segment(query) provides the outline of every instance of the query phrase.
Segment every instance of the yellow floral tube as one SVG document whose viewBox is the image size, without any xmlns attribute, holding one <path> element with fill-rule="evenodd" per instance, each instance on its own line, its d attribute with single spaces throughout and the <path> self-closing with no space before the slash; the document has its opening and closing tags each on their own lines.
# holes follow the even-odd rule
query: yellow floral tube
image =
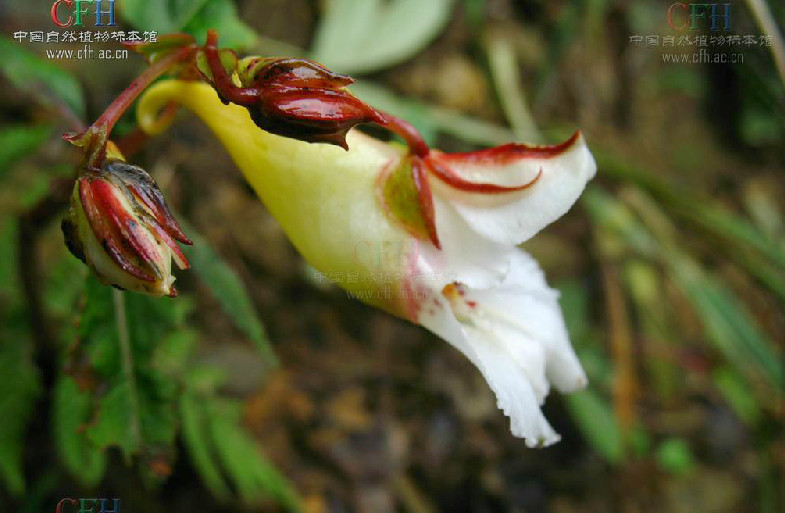
<svg viewBox="0 0 785 513">
<path fill-rule="evenodd" d="M 348 134 L 349 151 L 328 144 L 310 144 L 270 134 L 258 128 L 243 107 L 223 104 L 210 86 L 204 83 L 171 80 L 159 83 L 148 90 L 140 100 L 138 111 L 139 126 L 151 135 L 157 135 L 167 128 L 157 121 L 157 113 L 170 101 L 175 101 L 193 111 L 212 129 L 271 213 L 280 223 L 294 245 L 311 265 L 324 274 L 369 273 L 392 272 L 392 269 L 380 269 L 373 265 L 365 265 L 364 252 L 367 245 L 404 243 L 409 237 L 406 232 L 390 223 L 385 214 L 378 206 L 375 193 L 378 168 L 394 164 L 403 156 L 403 150 L 377 141 L 357 131 Z M 342 285 L 375 305 L 399 315 L 404 315 L 398 303 L 375 293 L 372 280 L 342 280 Z"/>
</svg>

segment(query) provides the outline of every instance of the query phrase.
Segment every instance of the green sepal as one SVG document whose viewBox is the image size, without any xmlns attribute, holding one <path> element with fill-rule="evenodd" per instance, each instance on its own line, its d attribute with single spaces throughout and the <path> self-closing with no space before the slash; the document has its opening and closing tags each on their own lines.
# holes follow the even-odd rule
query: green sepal
<svg viewBox="0 0 785 513">
<path fill-rule="evenodd" d="M 238 67 L 238 56 L 232 49 L 221 49 L 219 52 L 219 56 L 222 64 L 229 75 L 232 75 Z M 207 81 L 212 84 L 214 81 L 208 62 L 203 50 L 198 50 L 194 60 L 196 69 L 200 72 Z"/>
<path fill-rule="evenodd" d="M 397 167 L 389 172 L 381 185 L 381 200 L 388 214 L 401 224 L 406 231 L 420 240 L 429 240 L 427 225 L 420 206 L 417 189 L 413 179 L 411 158 L 406 157 L 400 161 Z"/>
</svg>

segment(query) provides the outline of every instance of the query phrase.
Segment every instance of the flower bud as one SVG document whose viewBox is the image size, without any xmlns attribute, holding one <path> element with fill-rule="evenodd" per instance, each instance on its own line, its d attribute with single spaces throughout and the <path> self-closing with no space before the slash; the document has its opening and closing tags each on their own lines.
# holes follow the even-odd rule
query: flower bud
<svg viewBox="0 0 785 513">
<path fill-rule="evenodd" d="M 313 61 L 294 58 L 272 58 L 248 57 L 239 61 L 237 65 L 238 78 L 244 87 L 289 87 L 327 89 L 340 89 L 350 85 L 355 81 L 350 77 L 338 74 Z"/>
<path fill-rule="evenodd" d="M 292 58 L 267 59 L 259 57 L 249 57 L 237 62 L 235 69 L 241 88 L 232 82 L 226 65 L 232 59 L 225 59 L 217 47 L 217 34 L 208 32 L 208 41 L 204 48 L 204 60 L 197 55 L 197 67 L 211 83 L 223 100 L 245 106 L 257 126 L 270 133 L 307 142 L 320 142 L 333 144 L 348 149 L 345 138 L 348 131 L 357 124 L 381 121 L 380 114 L 344 89 L 354 81 L 349 77 L 337 74 L 312 61 Z"/>
<path fill-rule="evenodd" d="M 88 170 L 76 181 L 68 214 L 61 224 L 66 244 L 73 255 L 87 264 L 102 282 L 119 288 L 159 296 L 166 295 L 172 297 L 177 295 L 171 270 L 171 262 L 173 258 L 180 269 L 187 269 L 189 264 L 175 241 L 191 244 L 170 211 L 161 192 L 152 178 L 145 170 L 120 160 L 109 159 L 97 170 Z"/>
<path fill-rule="evenodd" d="M 257 126 L 271 133 L 309 142 L 325 142 L 346 148 L 346 134 L 351 128 L 360 123 L 374 121 L 376 112 L 344 88 L 353 82 L 351 78 L 334 73 L 314 62 L 301 59 L 265 59 L 251 58 L 240 62 L 238 75 L 242 84 L 246 87 L 258 88 L 260 95 L 258 104 L 248 110 Z"/>
</svg>

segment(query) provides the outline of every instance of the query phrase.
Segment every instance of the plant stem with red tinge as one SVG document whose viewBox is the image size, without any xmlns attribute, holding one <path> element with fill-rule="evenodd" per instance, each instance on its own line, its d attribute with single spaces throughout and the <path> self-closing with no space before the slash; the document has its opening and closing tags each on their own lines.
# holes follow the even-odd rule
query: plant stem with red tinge
<svg viewBox="0 0 785 513">
<path fill-rule="evenodd" d="M 154 62 L 121 93 L 95 122 L 84 132 L 80 134 L 69 134 L 63 137 L 70 141 L 85 139 L 85 149 L 88 156 L 87 167 L 95 169 L 99 169 L 106 156 L 106 145 L 111 132 L 117 122 L 142 92 L 158 78 L 178 63 L 185 62 L 192 58 L 196 50 L 196 45 L 189 45 L 174 51 Z"/>
</svg>

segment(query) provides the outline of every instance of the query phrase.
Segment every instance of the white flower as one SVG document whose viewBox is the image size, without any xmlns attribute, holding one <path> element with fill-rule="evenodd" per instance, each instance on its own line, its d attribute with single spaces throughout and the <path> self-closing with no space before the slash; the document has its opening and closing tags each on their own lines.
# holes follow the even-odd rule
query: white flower
<svg viewBox="0 0 785 513">
<path fill-rule="evenodd" d="M 401 148 L 377 141 L 354 130 L 347 135 L 348 151 L 331 146 L 305 143 L 275 136 L 258 129 L 242 106 L 224 105 L 207 85 L 178 81 L 159 83 L 144 94 L 139 105 L 140 125 L 152 133 L 163 130 L 155 116 L 165 103 L 173 100 L 193 110 L 213 130 L 299 251 L 315 268 L 329 276 L 396 276 L 395 293 L 389 294 L 389 283 L 372 279 L 338 280 L 338 284 L 367 302 L 419 324 L 448 341 L 477 366 L 496 395 L 499 407 L 510 417 L 512 432 L 532 447 L 552 444 L 560 439 L 540 411 L 551 384 L 564 393 L 583 387 L 588 382 L 568 339 L 556 292 L 549 288 L 537 263 L 517 246 L 568 211 L 597 170 L 593 159 L 580 133 L 559 146 L 537 147 L 513 144 L 478 152 L 448 155 L 433 151 L 423 158 L 404 154 Z M 377 258 L 358 258 L 358 250 L 375 244 L 398 248 L 398 252 L 379 249 Z"/>
<path fill-rule="evenodd" d="M 570 392 L 587 385 L 586 376 L 571 346 L 558 302 L 558 293 L 548 286 L 543 273 L 534 259 L 516 246 L 565 213 L 577 199 L 597 169 L 580 133 L 557 147 L 527 147 L 518 145 L 461 155 L 436 154 L 429 157 L 450 170 L 461 182 L 461 191 L 430 172 L 429 183 L 432 191 L 435 226 L 441 248 L 422 243 L 411 264 L 419 271 L 412 274 L 408 288 L 418 292 L 408 296 L 419 299 L 409 303 L 409 316 L 456 347 L 478 367 L 496 395 L 499 407 L 510 417 L 512 433 L 525 439 L 530 447 L 552 444 L 560 439 L 540 411 L 552 383 L 559 391 Z M 516 191 L 489 193 L 476 184 L 482 184 L 521 189 Z"/>
</svg>

